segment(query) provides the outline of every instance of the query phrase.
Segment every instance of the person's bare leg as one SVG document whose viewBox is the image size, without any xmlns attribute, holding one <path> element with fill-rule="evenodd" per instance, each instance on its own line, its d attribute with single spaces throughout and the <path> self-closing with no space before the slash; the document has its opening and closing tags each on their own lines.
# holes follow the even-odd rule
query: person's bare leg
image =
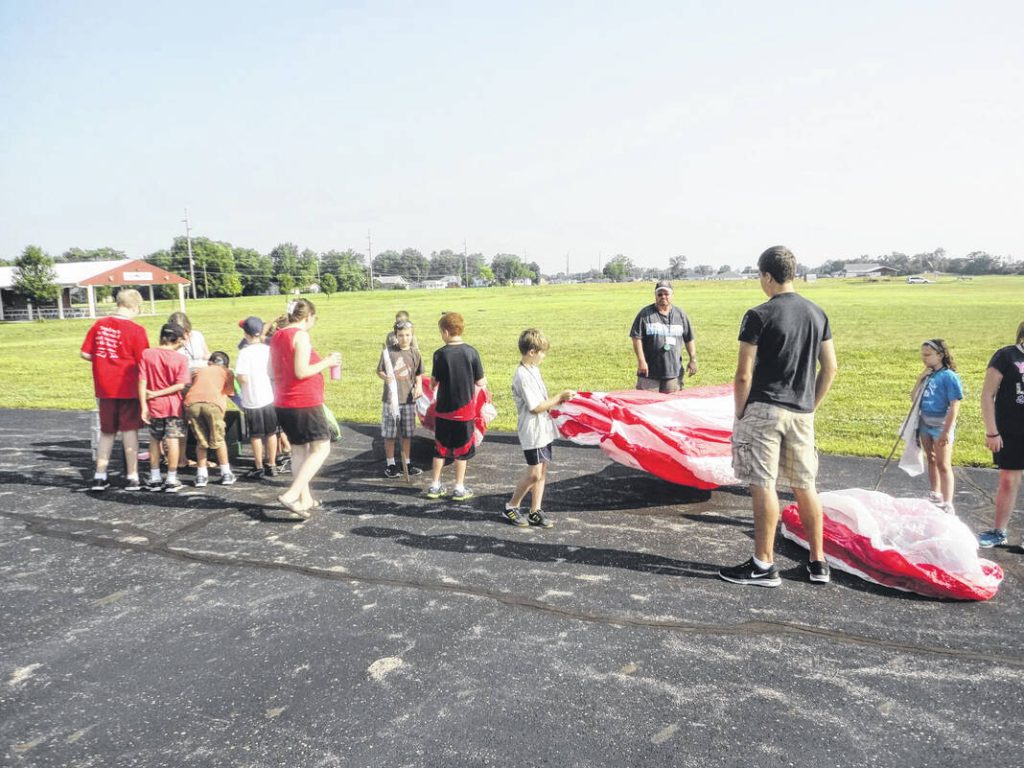
<svg viewBox="0 0 1024 768">
<path fill-rule="evenodd" d="M 178 469 L 185 469 L 188 467 L 187 450 L 187 436 L 178 439 L 179 447 L 179 460 Z M 198 446 L 197 448 L 197 462 L 198 460 Z"/>
<path fill-rule="evenodd" d="M 935 444 L 934 448 L 936 468 L 939 480 L 940 493 L 944 501 L 950 503 L 952 502 L 955 489 L 955 478 L 951 462 L 952 448 L 952 443 L 948 442 L 944 445 Z"/>
<path fill-rule="evenodd" d="M 179 455 L 180 442 L 176 439 L 170 439 L 166 441 L 166 452 L 168 471 L 177 471 Z M 156 458 L 157 463 L 152 466 L 159 468 L 159 458 Z M 161 450 L 163 449 L 162 445 L 158 440 L 156 445 L 161 445 Z"/>
<path fill-rule="evenodd" d="M 278 447 L 278 439 L 276 434 L 271 434 L 266 437 L 266 462 L 268 466 L 274 467 L 276 463 Z"/>
<path fill-rule="evenodd" d="M 330 453 L 330 442 L 326 440 L 320 440 L 301 446 L 293 444 L 293 478 L 290 487 L 280 498 L 284 501 L 298 505 L 301 509 L 309 509 L 313 504 L 313 499 L 310 492 L 310 483 L 325 462 Z"/>
<path fill-rule="evenodd" d="M 432 463 L 432 487 L 440 487 L 442 471 L 445 463 L 443 458 L 434 457 Z"/>
<path fill-rule="evenodd" d="M 401 442 L 403 455 L 405 461 L 407 462 L 411 461 L 411 438 L 407 437 L 403 437 Z"/>
<path fill-rule="evenodd" d="M 995 506 L 995 529 L 1006 530 L 1009 522 L 1024 473 L 1020 470 L 1000 470 Z"/>
<path fill-rule="evenodd" d="M 250 443 L 253 454 L 254 469 L 260 470 L 263 466 L 263 438 L 259 437 L 252 437 Z"/>
<path fill-rule="evenodd" d="M 762 562 L 769 563 L 773 562 L 774 539 L 779 515 L 779 502 L 774 485 L 769 487 L 763 487 L 751 485 L 749 489 L 752 495 L 755 533 L 755 557 Z"/>
<path fill-rule="evenodd" d="M 923 435 L 920 436 L 920 444 L 927 458 L 927 466 L 931 492 L 941 495 L 941 486 L 940 473 L 937 461 L 937 447 L 933 438 Z"/>
<path fill-rule="evenodd" d="M 539 471 L 538 476 L 533 487 L 531 499 L 531 511 L 535 512 L 543 507 L 543 497 L 546 484 L 546 478 L 548 463 L 543 463 L 538 465 Z"/>
<path fill-rule="evenodd" d="M 512 497 L 508 503 L 511 507 L 519 507 L 536 482 L 535 466 L 528 466 L 515 487 Z"/>
<path fill-rule="evenodd" d="M 467 460 L 455 460 L 455 486 L 465 488 L 464 484 L 467 466 Z"/>
<path fill-rule="evenodd" d="M 388 438 L 384 440 L 384 446 L 386 459 L 389 464 L 395 461 L 395 448 L 396 440 Z"/>
<path fill-rule="evenodd" d="M 122 431 L 122 441 L 126 466 L 126 476 L 138 477 L 138 456 L 139 450 L 138 433 L 136 430 Z"/>
<path fill-rule="evenodd" d="M 111 454 L 116 437 L 116 433 L 101 433 L 97 449 L 97 455 L 95 467 L 96 474 L 105 474 L 108 468 Z"/>
<path fill-rule="evenodd" d="M 203 470 L 207 470 L 207 460 L 208 452 L 207 448 L 197 443 L 196 447 L 197 463 L 198 469 Z"/>
<path fill-rule="evenodd" d="M 823 543 L 823 512 L 819 497 L 814 486 L 802 489 L 793 488 L 798 503 L 798 513 L 809 544 L 809 560 L 814 561 L 824 560 Z"/>
</svg>

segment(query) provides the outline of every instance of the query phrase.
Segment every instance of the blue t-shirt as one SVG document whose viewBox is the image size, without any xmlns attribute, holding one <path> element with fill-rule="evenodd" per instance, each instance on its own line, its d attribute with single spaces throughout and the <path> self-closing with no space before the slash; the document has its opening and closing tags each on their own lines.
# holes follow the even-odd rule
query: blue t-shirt
<svg viewBox="0 0 1024 768">
<path fill-rule="evenodd" d="M 925 385 L 920 407 L 923 414 L 931 416 L 946 416 L 951 400 L 963 400 L 963 392 L 959 376 L 953 371 L 947 368 L 943 368 L 929 376 Z"/>
</svg>

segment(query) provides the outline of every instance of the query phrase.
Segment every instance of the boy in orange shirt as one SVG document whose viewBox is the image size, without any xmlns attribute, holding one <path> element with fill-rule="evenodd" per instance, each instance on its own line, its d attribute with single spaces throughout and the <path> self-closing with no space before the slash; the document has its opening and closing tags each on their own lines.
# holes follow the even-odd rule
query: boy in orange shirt
<svg viewBox="0 0 1024 768">
<path fill-rule="evenodd" d="M 217 350 L 210 357 L 206 368 L 201 368 L 194 371 L 191 385 L 184 400 L 186 420 L 196 436 L 197 468 L 195 487 L 202 487 L 208 484 L 207 456 L 210 449 L 215 451 L 220 468 L 222 485 L 231 485 L 237 481 L 231 470 L 225 438 L 225 424 L 224 415 L 227 405 L 227 397 L 234 393 L 234 377 L 229 367 L 230 362 L 227 353 Z"/>
</svg>

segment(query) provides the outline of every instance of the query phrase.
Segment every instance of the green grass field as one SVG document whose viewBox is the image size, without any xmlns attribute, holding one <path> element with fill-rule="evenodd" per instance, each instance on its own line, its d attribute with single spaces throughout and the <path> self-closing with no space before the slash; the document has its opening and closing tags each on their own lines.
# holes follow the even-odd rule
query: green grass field
<svg viewBox="0 0 1024 768">
<path fill-rule="evenodd" d="M 321 352 L 340 350 L 346 369 L 341 382 L 327 382 L 328 403 L 341 419 L 356 422 L 378 421 L 382 386 L 374 374 L 382 343 L 398 308 L 410 311 L 428 370 L 431 351 L 440 344 L 435 322 L 442 311 L 459 310 L 467 319 L 465 339 L 480 351 L 500 415 L 494 429 L 515 430 L 515 414 L 508 385 L 519 358 L 515 343 L 522 328 L 537 326 L 544 330 L 553 344 L 543 370 L 549 389 L 611 390 L 629 388 L 634 381 L 635 363 L 627 334 L 636 312 L 652 299 L 652 283 L 635 283 L 346 294 L 315 298 L 320 321 L 312 333 L 315 346 Z M 942 336 L 951 344 L 965 388 L 954 457 L 957 464 L 986 465 L 991 457 L 985 452 L 978 400 L 986 363 L 994 350 L 1011 342 L 1022 316 L 1020 296 L 1024 295 L 1024 277 L 989 277 L 924 285 L 827 279 L 797 286 L 799 291 L 821 305 L 830 316 L 840 368 L 838 378 L 817 420 L 818 442 L 824 452 L 872 456 L 886 456 L 909 404 L 908 392 L 920 368 L 919 345 L 924 338 Z M 86 409 L 94 406 L 89 365 L 77 357 L 80 344 L 91 320 L 0 324 L 0 407 Z M 688 385 L 730 382 L 736 361 L 738 325 L 745 309 L 764 300 L 756 281 L 687 283 L 677 282 L 676 299 L 695 323 L 701 371 Z M 224 349 L 234 361 L 241 332 L 236 321 L 252 313 L 268 320 L 284 311 L 281 296 L 193 301 L 187 308 L 194 325 L 205 333 L 211 349 Z M 140 318 L 153 342 L 164 319 L 176 306 L 167 301 L 157 303 L 158 316 Z"/>
</svg>

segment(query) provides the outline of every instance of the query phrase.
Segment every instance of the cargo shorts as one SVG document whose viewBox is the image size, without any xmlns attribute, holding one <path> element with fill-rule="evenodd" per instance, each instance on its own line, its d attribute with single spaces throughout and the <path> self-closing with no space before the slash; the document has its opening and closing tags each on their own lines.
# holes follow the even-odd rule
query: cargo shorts
<svg viewBox="0 0 1024 768">
<path fill-rule="evenodd" d="M 792 488 L 802 489 L 815 487 L 818 464 L 817 452 L 814 445 L 814 413 L 803 413 L 760 402 L 747 403 L 743 417 L 735 422 L 732 438 L 732 465 L 734 473 L 744 484 L 767 488 L 775 486 L 780 478 Z"/>
</svg>

